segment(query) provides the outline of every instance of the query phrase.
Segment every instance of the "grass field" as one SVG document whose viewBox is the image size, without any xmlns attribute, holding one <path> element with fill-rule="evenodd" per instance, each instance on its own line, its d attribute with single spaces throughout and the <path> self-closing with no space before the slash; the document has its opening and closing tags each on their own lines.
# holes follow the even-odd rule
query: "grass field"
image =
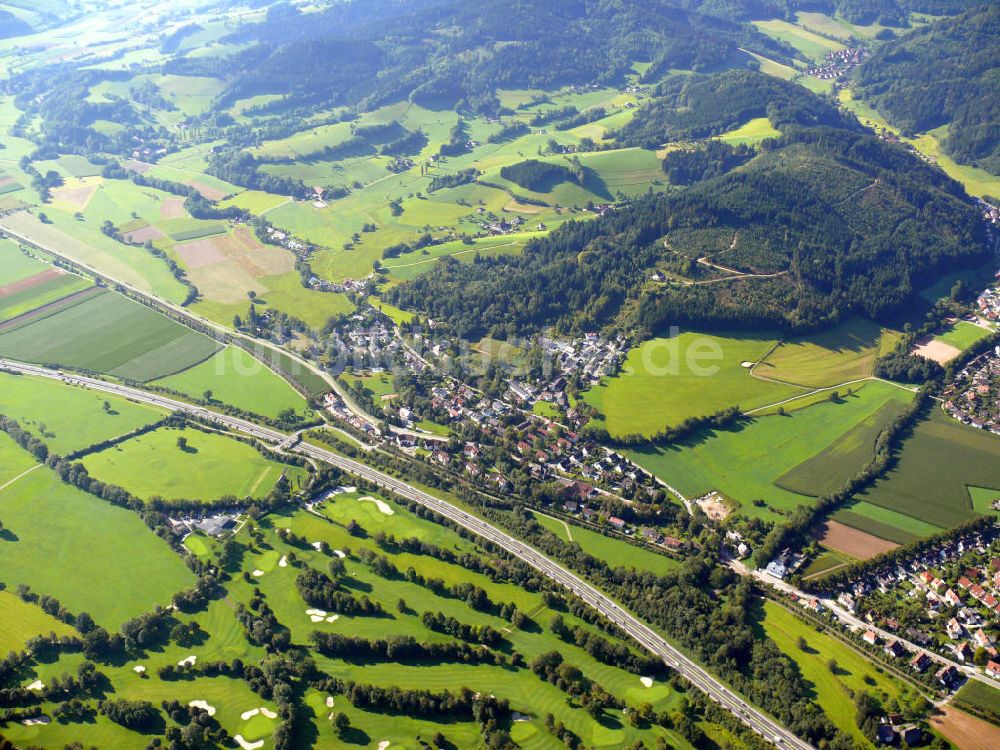
<svg viewBox="0 0 1000 750">
<path fill-rule="evenodd" d="M 911 689 L 889 676 L 856 651 L 833 637 L 819 632 L 800 620 L 776 602 L 764 601 L 762 605 L 763 617 L 759 623 L 759 629 L 775 642 L 797 665 L 803 676 L 812 686 L 815 699 L 836 726 L 852 734 L 856 741 L 865 746 L 869 745 L 855 722 L 854 692 L 865 690 L 884 702 L 893 697 L 903 705 Z M 800 649 L 797 644 L 799 637 L 806 639 L 807 650 Z M 837 670 L 832 672 L 828 665 L 831 659 L 836 661 Z"/>
<path fill-rule="evenodd" d="M 760 31 L 788 44 L 797 50 L 806 58 L 816 62 L 821 61 L 828 52 L 843 49 L 844 45 L 837 41 L 824 37 L 798 25 L 781 20 L 774 19 L 765 21 L 756 21 L 752 22 Z"/>
<path fill-rule="evenodd" d="M 679 563 L 672 559 L 621 539 L 609 537 L 578 525 L 567 522 L 537 512 L 532 514 L 540 524 L 563 540 L 575 542 L 584 551 L 604 561 L 612 567 L 633 568 L 662 575 L 668 570 L 678 567 Z"/>
<path fill-rule="evenodd" d="M 630 458 L 692 499 L 715 489 L 740 504 L 739 512 L 744 515 L 775 519 L 802 504 L 811 502 L 811 498 L 778 486 L 777 481 L 793 468 L 829 449 L 859 424 L 875 415 L 888 403 L 912 398 L 908 392 L 884 383 L 872 382 L 851 396 L 845 396 L 838 402 L 825 401 L 784 416 L 775 415 L 753 419 L 726 430 L 703 431 L 675 445 L 626 451 Z M 767 504 L 763 507 L 752 504 L 759 499 Z M 842 482 L 851 475 L 836 477 Z"/>
<path fill-rule="evenodd" d="M 64 455 L 116 436 L 122 435 L 160 418 L 164 412 L 108 394 L 104 394 L 68 385 L 49 379 L 0 373 L 0 413 L 17 420 L 21 426 L 46 443 L 53 452 Z"/>
<path fill-rule="evenodd" d="M 144 382 L 186 369 L 212 356 L 220 348 L 216 342 L 124 297 L 110 291 L 22 327 L 0 333 L 0 354 L 15 359 L 37 363 L 50 363 L 114 375 L 122 378 Z"/>
<path fill-rule="evenodd" d="M 753 378 L 743 363 L 757 361 L 774 346 L 775 340 L 764 335 L 742 334 L 711 334 L 686 332 L 671 338 L 654 338 L 631 350 L 620 375 L 607 379 L 584 395 L 585 400 L 597 409 L 600 415 L 597 424 L 606 428 L 612 435 L 651 434 L 692 417 L 707 415 L 735 404 L 746 410 L 794 396 L 800 390 L 792 386 L 768 382 Z"/>
<path fill-rule="evenodd" d="M 841 553 L 830 550 L 823 550 L 807 567 L 803 572 L 803 577 L 807 579 L 813 577 L 817 577 L 836 568 L 853 562 L 853 558 Z"/>
<path fill-rule="evenodd" d="M 887 401 L 880 409 L 857 424 L 825 450 L 800 464 L 776 480 L 777 485 L 794 492 L 817 497 L 833 493 L 842 485 L 844 478 L 852 476 L 862 469 L 874 456 L 875 441 L 880 433 L 904 410 L 907 399 L 902 397 L 906 392 L 900 391 L 900 398 Z"/>
<path fill-rule="evenodd" d="M 71 636 L 77 634 L 74 628 L 49 615 L 36 605 L 24 602 L 11 591 L 0 590 L 0 612 L 4 613 L 0 620 L 0 653 L 5 655 L 12 651 L 18 652 L 22 650 L 27 640 L 36 636 L 54 633 L 58 636 Z"/>
<path fill-rule="evenodd" d="M 0 491 L 0 516 L 8 533 L 16 539 L 0 542 L 0 572 L 10 588 L 24 582 L 36 592 L 54 596 L 72 612 L 88 611 L 99 624 L 114 629 L 130 617 L 167 603 L 174 592 L 194 583 L 194 578 L 175 553 L 149 530 L 136 514 L 105 502 L 61 482 L 48 468 L 40 467 Z M 26 454 L 5 435 L 0 435 L 0 467 L 26 461 Z"/>
<path fill-rule="evenodd" d="M 767 138 L 775 138 L 781 136 L 780 131 L 776 130 L 767 117 L 754 118 L 737 128 L 717 136 L 717 140 L 733 145 L 742 144 L 755 144 Z"/>
<path fill-rule="evenodd" d="M 1000 438 L 985 431 L 965 426 L 950 419 L 935 408 L 930 417 L 916 427 L 912 436 L 904 444 L 894 467 L 870 489 L 860 494 L 859 499 L 946 529 L 976 516 L 967 486 L 1000 489 Z"/>
<path fill-rule="evenodd" d="M 302 470 L 284 465 L 263 456 L 252 447 L 220 435 L 191 429 L 162 428 L 83 458 L 83 463 L 93 476 L 119 485 L 144 500 L 159 496 L 167 500 L 189 500 L 212 501 L 230 494 L 240 499 L 251 497 L 260 498 L 267 494 L 284 471 L 291 478 L 301 476 Z M 188 443 L 183 449 L 176 443 L 182 436 Z"/>
<path fill-rule="evenodd" d="M 306 409 L 305 399 L 279 376 L 240 347 L 231 346 L 219 352 L 209 359 L 182 372 L 154 382 L 153 384 L 173 389 L 194 398 L 204 398 L 206 392 L 211 391 L 213 399 L 267 417 L 275 417 L 283 410 L 290 408 L 299 413 Z"/>
<path fill-rule="evenodd" d="M 23 280 L 19 286 L 24 287 L 0 296 L 0 322 L 12 319 L 91 287 L 91 281 L 75 275 L 48 270 L 28 279 Z"/>
<path fill-rule="evenodd" d="M 961 350 L 965 350 L 982 339 L 992 334 L 990 331 L 982 327 L 966 321 L 960 321 L 948 330 L 935 336 L 934 339 L 941 341 L 956 347 Z"/>
<path fill-rule="evenodd" d="M 1000 689 L 985 684 L 976 680 L 968 680 L 956 694 L 955 699 L 956 704 L 969 706 L 978 712 L 984 712 L 994 717 L 994 723 L 1000 722 Z"/>
<path fill-rule="evenodd" d="M 803 386 L 814 387 L 826 387 L 871 376 L 882 330 L 877 324 L 862 318 L 854 318 L 828 331 L 790 339 L 783 342 L 754 369 L 755 375 Z"/>
</svg>

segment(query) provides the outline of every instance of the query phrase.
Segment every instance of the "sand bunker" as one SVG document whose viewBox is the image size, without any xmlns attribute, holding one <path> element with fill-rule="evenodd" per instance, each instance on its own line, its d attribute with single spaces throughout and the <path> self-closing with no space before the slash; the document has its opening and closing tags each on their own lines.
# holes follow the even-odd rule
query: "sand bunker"
<svg viewBox="0 0 1000 750">
<path fill-rule="evenodd" d="M 194 700 L 189 702 L 189 707 L 199 708 L 207 712 L 210 717 L 216 715 L 216 708 L 203 700 Z"/>
<path fill-rule="evenodd" d="M 250 742 L 246 740 L 239 733 L 232 738 L 245 750 L 258 750 L 264 745 L 264 741 L 260 740 L 255 742 Z"/>
<path fill-rule="evenodd" d="M 313 547 L 318 551 L 320 551 L 322 546 L 322 542 L 316 541 L 318 542 L 312 542 L 311 545 Z"/>
<path fill-rule="evenodd" d="M 46 715 L 42 715 L 31 718 L 24 719 L 21 723 L 25 726 L 44 725 L 51 723 L 51 718 Z"/>
<path fill-rule="evenodd" d="M 327 708 L 333 708 L 334 706 L 335 700 L 333 696 L 327 696 L 325 704 Z"/>
<path fill-rule="evenodd" d="M 259 714 L 265 716 L 266 718 L 273 719 L 277 718 L 277 713 L 265 707 L 259 707 L 246 711 L 241 714 L 241 719 L 245 721 L 250 719 Z"/>
<path fill-rule="evenodd" d="M 385 515 L 393 515 L 394 511 L 390 505 L 384 501 L 371 496 L 358 497 L 358 502 L 371 502 L 375 504 L 379 511 Z"/>
<path fill-rule="evenodd" d="M 178 662 L 178 666 L 184 667 L 187 666 L 192 666 L 196 663 L 197 659 L 196 655 L 191 655 L 183 659 Z"/>
<path fill-rule="evenodd" d="M 333 549 L 335 550 L 332 550 L 333 554 L 337 556 L 339 558 L 346 558 L 346 553 L 345 553 L 341 550 L 337 549 Z"/>
<path fill-rule="evenodd" d="M 288 560 L 287 555 L 283 555 L 279 561 L 278 565 L 280 566 L 278 567 L 284 568 L 288 566 Z"/>
<path fill-rule="evenodd" d="M 639 678 L 643 686 L 648 688 L 653 686 L 653 678 L 644 676 Z"/>
<path fill-rule="evenodd" d="M 391 743 L 387 740 L 384 740 L 378 743 L 378 750 L 385 750 L 389 747 Z"/>
<path fill-rule="evenodd" d="M 133 666 L 133 671 L 138 674 L 143 675 L 146 671 L 146 667 L 142 665 L 138 665 L 134 667 Z"/>
<path fill-rule="evenodd" d="M 26 689 L 34 691 L 42 690 L 45 686 L 41 680 L 37 680 L 28 685 Z"/>
<path fill-rule="evenodd" d="M 255 577 L 260 577 L 264 575 L 264 571 L 259 569 L 255 569 L 251 574 Z"/>
</svg>

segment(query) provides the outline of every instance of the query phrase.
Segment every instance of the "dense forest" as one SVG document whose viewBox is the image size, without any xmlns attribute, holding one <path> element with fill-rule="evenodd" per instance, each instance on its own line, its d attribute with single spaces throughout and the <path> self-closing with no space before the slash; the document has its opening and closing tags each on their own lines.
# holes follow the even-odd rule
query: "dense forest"
<svg viewBox="0 0 1000 750">
<path fill-rule="evenodd" d="M 962 11 L 976 0 L 701 0 L 696 3 L 699 12 L 724 18 L 757 19 L 776 17 L 793 18 L 796 11 L 816 11 L 839 15 L 851 23 L 862 24 L 878 23 L 889 27 L 907 27 L 909 13 L 916 12 L 938 15 L 954 14 Z"/>
<path fill-rule="evenodd" d="M 958 161 L 978 166 L 996 175 L 1000 175 L 1000 24 L 1000 5 L 994 2 L 978 6 L 955 18 L 941 20 L 878 48 L 857 72 L 858 93 L 871 101 L 888 120 L 908 135 L 949 124 L 943 148 Z"/>
<path fill-rule="evenodd" d="M 753 118 L 768 116 L 774 127 L 781 129 L 790 125 L 828 125 L 847 128 L 858 127 L 849 120 L 830 102 L 805 90 L 801 86 L 753 71 L 732 70 L 719 75 L 672 76 L 656 87 L 654 101 L 640 109 L 634 118 L 614 135 L 621 145 L 656 148 L 668 141 L 704 138 L 720 134 L 738 127 Z"/>
<path fill-rule="evenodd" d="M 364 4 L 364 14 L 352 4 L 337 4 L 322 12 L 305 14 L 285 5 L 270 8 L 267 23 L 244 26 L 227 40 L 250 46 L 221 66 L 219 62 L 185 58 L 168 64 L 168 72 L 223 75 L 232 81 L 222 100 L 226 102 L 257 94 L 280 93 L 293 103 L 357 104 L 366 108 L 408 96 L 425 105 L 464 108 L 486 114 L 497 114 L 501 108 L 495 94 L 496 88 L 550 87 L 571 83 L 622 81 L 635 59 L 653 62 L 648 75 L 657 77 L 671 68 L 699 70 L 723 65 L 742 57 L 741 47 L 787 61 L 791 50 L 748 25 L 688 11 L 686 3 L 675 0 L 491 0 L 478 3 L 419 0 L 407 5 L 408 12 L 399 13 L 399 4 L 386 0 Z M 205 64 L 219 69 L 204 70 Z"/>
<path fill-rule="evenodd" d="M 460 335 L 474 337 L 487 333 L 501 338 L 533 332 L 548 324 L 573 333 L 614 326 L 649 334 L 669 323 L 727 327 L 805 329 L 829 325 L 859 311 L 877 319 L 898 309 L 939 270 L 981 262 L 986 252 L 985 230 L 959 184 L 905 150 L 865 133 L 842 129 L 790 127 L 777 146 L 723 176 L 698 183 L 683 192 L 648 197 L 595 220 L 569 222 L 548 236 L 531 243 L 522 255 L 476 258 L 472 263 L 442 262 L 438 271 L 389 290 L 391 303 L 422 311 L 449 324 Z M 648 283 L 654 267 L 677 274 L 674 284 Z M 706 254 L 727 270 L 721 271 L 696 262 Z"/>
</svg>

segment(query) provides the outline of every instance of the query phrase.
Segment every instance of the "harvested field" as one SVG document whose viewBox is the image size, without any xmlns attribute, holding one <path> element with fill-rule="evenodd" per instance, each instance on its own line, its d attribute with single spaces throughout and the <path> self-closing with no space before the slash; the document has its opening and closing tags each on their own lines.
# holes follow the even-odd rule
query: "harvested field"
<svg viewBox="0 0 1000 750">
<path fill-rule="evenodd" d="M 163 232 L 156 227 L 151 225 L 146 226 L 126 233 L 122 236 L 126 241 L 132 244 L 144 244 L 147 240 L 152 241 L 161 239 L 165 236 Z"/>
<path fill-rule="evenodd" d="M 924 337 L 916 342 L 912 353 L 916 355 L 936 362 L 943 365 L 952 360 L 961 354 L 961 350 L 954 346 L 943 341 Z"/>
<path fill-rule="evenodd" d="M 160 213 L 162 218 L 168 219 L 173 218 L 180 218 L 186 216 L 186 211 L 184 208 L 184 199 L 179 197 L 173 197 L 162 200 Z"/>
<path fill-rule="evenodd" d="M 188 185 L 198 191 L 202 196 L 211 201 L 219 201 L 226 197 L 229 193 L 214 187 L 212 187 L 196 181 L 192 181 L 188 183 Z"/>
<path fill-rule="evenodd" d="M 143 174 L 149 171 L 153 165 L 133 160 L 123 163 L 122 167 L 127 171 Z"/>
<path fill-rule="evenodd" d="M 822 545 L 835 551 L 843 553 L 859 560 L 865 560 L 898 547 L 899 545 L 872 535 L 860 530 L 832 520 L 825 521 L 822 535 L 819 540 Z"/>
<path fill-rule="evenodd" d="M 58 269 L 53 268 L 4 286 L 0 286 L 0 299 L 16 293 L 34 288 L 48 281 L 60 277 L 66 273 Z"/>
<path fill-rule="evenodd" d="M 234 304 L 245 300 L 247 292 L 252 290 L 259 294 L 266 294 L 270 290 L 261 280 L 266 277 L 278 276 L 294 270 L 295 259 L 293 254 L 280 248 L 263 245 L 247 227 L 239 227 L 231 234 L 203 239 L 176 246 L 176 252 L 189 271 L 189 277 L 207 299 L 223 303 Z"/>
<path fill-rule="evenodd" d="M 52 191 L 52 197 L 54 202 L 63 204 L 75 210 L 82 211 L 86 208 L 97 189 L 98 186 L 96 182 L 93 184 L 86 184 L 73 187 L 58 188 Z"/>
<path fill-rule="evenodd" d="M 939 714 L 931 718 L 930 722 L 933 728 L 939 732 L 956 746 L 965 750 L 994 750 L 1000 746 L 1000 727 L 996 726 L 950 706 L 946 706 L 941 709 Z"/>
</svg>

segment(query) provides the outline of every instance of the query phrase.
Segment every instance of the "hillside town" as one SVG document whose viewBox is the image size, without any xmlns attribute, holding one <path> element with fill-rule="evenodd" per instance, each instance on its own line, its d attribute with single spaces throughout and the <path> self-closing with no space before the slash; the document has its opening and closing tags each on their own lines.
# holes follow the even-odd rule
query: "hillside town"
<svg viewBox="0 0 1000 750">
<path fill-rule="evenodd" d="M 972 359 L 955 377 L 954 382 L 946 387 L 942 395 L 944 400 L 943 408 L 949 415 L 965 424 L 1000 435 L 1000 345 Z"/>
</svg>

